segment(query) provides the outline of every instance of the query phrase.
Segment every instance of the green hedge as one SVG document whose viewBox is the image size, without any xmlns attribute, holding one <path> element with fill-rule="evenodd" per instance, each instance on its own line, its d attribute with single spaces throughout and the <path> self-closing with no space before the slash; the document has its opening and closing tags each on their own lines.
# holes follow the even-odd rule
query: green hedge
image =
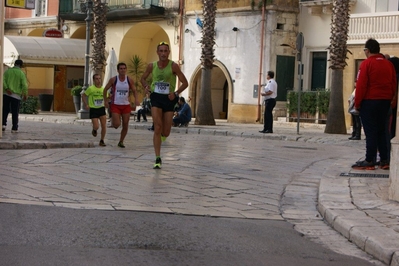
<svg viewBox="0 0 399 266">
<path fill-rule="evenodd" d="M 309 91 L 301 92 L 300 103 L 300 113 L 307 113 L 311 115 L 315 115 L 318 111 L 320 115 L 321 114 L 327 114 L 328 110 L 330 94 L 330 90 L 321 90 L 317 91 Z M 298 92 L 294 91 L 289 91 L 287 97 L 287 110 L 290 117 L 292 113 L 297 113 L 298 105 Z"/>
<path fill-rule="evenodd" d="M 29 95 L 25 101 L 22 100 L 21 102 L 20 109 L 20 113 L 25 114 L 38 114 L 39 105 L 39 101 L 38 97 L 30 96 Z"/>
</svg>

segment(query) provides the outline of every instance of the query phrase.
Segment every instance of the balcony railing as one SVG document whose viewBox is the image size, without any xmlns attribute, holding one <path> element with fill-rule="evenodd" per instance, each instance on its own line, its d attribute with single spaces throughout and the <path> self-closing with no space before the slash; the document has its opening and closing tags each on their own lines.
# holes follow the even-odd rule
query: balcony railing
<svg viewBox="0 0 399 266">
<path fill-rule="evenodd" d="M 307 6 L 318 5 L 325 5 L 332 4 L 333 1 L 331 0 L 301 0 L 299 1 L 301 5 Z"/>
<path fill-rule="evenodd" d="M 163 8 L 169 9 L 176 8 L 176 3 L 178 9 L 178 1 L 174 0 L 107 0 L 108 6 L 110 10 L 123 9 L 148 9 L 152 6 L 165 7 Z M 77 13 L 81 13 L 81 5 L 85 3 L 85 0 L 60 0 L 60 14 Z"/>
<path fill-rule="evenodd" d="M 384 13 L 366 14 L 355 14 L 351 15 L 349 25 L 349 29 L 348 44 L 364 43 L 368 38 L 374 38 L 380 42 L 385 43 L 393 42 L 394 43 L 399 43 L 399 12 L 382 12 Z"/>
</svg>

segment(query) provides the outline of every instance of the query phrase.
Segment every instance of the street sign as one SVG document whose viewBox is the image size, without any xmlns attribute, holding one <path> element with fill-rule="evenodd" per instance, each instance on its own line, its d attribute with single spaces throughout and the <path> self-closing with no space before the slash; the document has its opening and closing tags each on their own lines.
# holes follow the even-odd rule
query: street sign
<svg viewBox="0 0 399 266">
<path fill-rule="evenodd" d="M 302 32 L 301 32 L 297 35 L 296 42 L 296 47 L 297 51 L 301 53 L 303 48 L 304 42 L 304 38 Z"/>
<path fill-rule="evenodd" d="M 7 7 L 17 8 L 28 9 L 35 9 L 35 0 L 6 0 L 5 5 Z"/>
</svg>

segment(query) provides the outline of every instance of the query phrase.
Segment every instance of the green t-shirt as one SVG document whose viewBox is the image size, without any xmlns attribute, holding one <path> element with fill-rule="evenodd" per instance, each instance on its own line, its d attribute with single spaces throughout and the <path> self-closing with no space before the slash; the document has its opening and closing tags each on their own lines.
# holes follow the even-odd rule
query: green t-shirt
<svg viewBox="0 0 399 266">
<path fill-rule="evenodd" d="M 153 62 L 152 78 L 151 91 L 157 93 L 163 94 L 167 94 L 171 93 L 175 91 L 176 81 L 176 75 L 173 74 L 172 65 L 173 61 L 169 60 L 169 61 L 168 65 L 164 68 L 159 70 L 158 66 L 157 61 Z"/>
<path fill-rule="evenodd" d="M 102 87 L 98 88 L 94 85 L 90 85 L 86 90 L 85 93 L 88 97 L 88 103 L 90 108 L 99 108 L 104 107 L 104 103 L 103 92 L 104 88 Z"/>
</svg>

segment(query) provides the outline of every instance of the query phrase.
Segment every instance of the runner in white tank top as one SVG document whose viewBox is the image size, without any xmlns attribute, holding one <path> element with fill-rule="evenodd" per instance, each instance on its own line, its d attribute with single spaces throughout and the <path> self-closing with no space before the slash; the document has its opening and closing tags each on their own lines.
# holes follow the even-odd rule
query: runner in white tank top
<svg viewBox="0 0 399 266">
<path fill-rule="evenodd" d="M 130 88 L 127 76 L 125 76 L 124 81 L 121 81 L 121 77 L 118 75 L 116 78 L 116 83 L 114 87 L 115 87 L 112 96 L 113 94 L 113 100 L 112 104 L 121 105 L 130 105 L 129 96 L 129 90 Z"/>
<path fill-rule="evenodd" d="M 127 134 L 131 112 L 131 106 L 130 102 L 129 93 L 131 91 L 135 98 L 135 105 L 137 106 L 140 104 L 138 100 L 137 93 L 134 85 L 134 81 L 126 75 L 127 67 L 125 63 L 119 63 L 117 66 L 118 75 L 110 79 L 104 89 L 104 95 L 103 93 L 105 109 L 109 107 L 109 100 L 107 94 L 108 89 L 112 88 L 111 110 L 112 116 L 112 126 L 116 129 L 120 126 L 122 118 L 122 128 L 119 142 L 117 147 L 125 148 L 123 141 Z"/>
</svg>

